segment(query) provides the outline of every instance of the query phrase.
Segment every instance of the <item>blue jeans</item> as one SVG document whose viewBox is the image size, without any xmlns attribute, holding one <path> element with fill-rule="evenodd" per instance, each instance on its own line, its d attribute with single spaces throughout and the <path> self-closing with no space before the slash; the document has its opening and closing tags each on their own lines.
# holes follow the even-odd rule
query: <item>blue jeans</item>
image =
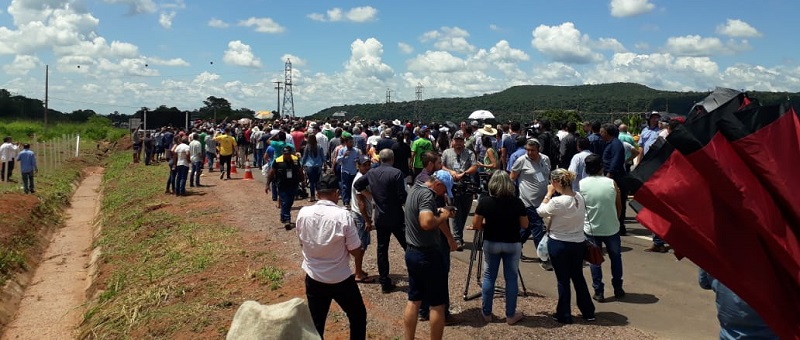
<svg viewBox="0 0 800 340">
<path fill-rule="evenodd" d="M 295 188 L 284 189 L 278 190 L 278 194 L 280 198 L 280 217 L 281 223 L 287 223 L 291 222 L 291 209 L 294 202 L 295 195 L 297 190 L 295 186 Z"/>
<path fill-rule="evenodd" d="M 321 175 L 322 169 L 320 166 L 314 166 L 305 168 L 307 177 L 309 182 L 310 192 L 311 197 L 314 198 L 315 196 L 317 184 L 319 181 Z"/>
<path fill-rule="evenodd" d="M 168 179 L 166 185 L 166 191 L 168 191 L 171 189 L 176 192 L 176 184 L 177 172 L 177 168 L 173 169 L 170 169 L 170 171 Z"/>
<path fill-rule="evenodd" d="M 26 194 L 35 192 L 34 187 L 34 173 L 32 172 L 22 172 L 21 174 L 22 178 L 24 191 Z"/>
<path fill-rule="evenodd" d="M 583 264 L 586 251 L 586 245 L 582 242 L 577 243 L 560 241 L 552 238 L 548 240 L 548 250 L 551 262 L 557 279 L 558 297 L 558 301 L 556 311 L 556 318 L 562 322 L 572 322 L 571 309 L 571 294 L 570 281 L 575 288 L 577 305 L 584 317 L 595 317 L 595 310 L 583 273 Z"/>
<path fill-rule="evenodd" d="M 276 181 L 272 181 L 270 184 L 270 188 L 272 197 L 272 201 L 278 201 L 278 189 Z"/>
<path fill-rule="evenodd" d="M 263 160 L 265 149 L 255 149 L 254 160 L 254 167 L 260 169 L 263 165 L 264 160 Z"/>
<path fill-rule="evenodd" d="M 189 182 L 190 182 L 190 186 L 196 186 L 194 185 L 200 186 L 200 176 L 202 172 L 203 168 L 203 162 L 201 161 L 191 162 L 191 167 L 192 175 Z"/>
<path fill-rule="evenodd" d="M 214 160 L 216 156 L 217 155 L 213 152 L 210 152 L 206 151 L 206 157 L 208 160 L 208 167 L 209 171 L 213 171 Z"/>
<path fill-rule="evenodd" d="M 612 278 L 612 286 L 615 291 L 622 288 L 623 279 L 622 281 L 623 272 L 621 252 L 621 241 L 619 233 L 609 236 L 594 236 L 586 235 L 587 239 L 592 240 L 594 243 L 602 248 L 604 243 L 608 254 L 610 262 Z M 602 268 L 600 265 L 590 265 L 590 269 L 592 278 L 593 286 L 595 294 L 604 294 L 604 288 Z"/>
<path fill-rule="evenodd" d="M 492 315 L 492 310 L 495 285 L 501 260 L 503 264 L 504 278 L 506 283 L 505 292 L 505 296 L 506 306 L 505 313 L 507 317 L 511 317 L 515 315 L 516 311 L 518 290 L 518 269 L 521 253 L 521 243 L 517 242 L 513 243 L 497 242 L 483 240 L 483 246 L 484 264 L 483 281 L 481 285 L 482 293 L 482 309 L 483 315 Z"/>
<path fill-rule="evenodd" d="M 340 192 L 341 190 L 341 198 L 343 202 L 344 206 L 349 206 L 351 199 L 351 195 L 352 185 L 355 178 L 355 174 L 350 174 L 342 171 L 341 175 L 341 179 L 340 183 L 341 187 Z"/>
<path fill-rule="evenodd" d="M 520 232 L 522 246 L 532 234 L 533 235 L 534 243 L 534 247 L 538 247 L 538 245 L 542 239 L 544 235 L 545 226 L 542 218 L 536 211 L 536 207 L 531 206 L 526 208 L 527 215 L 529 223 L 527 229 L 522 229 Z"/>
<path fill-rule="evenodd" d="M 176 167 L 177 176 L 176 177 L 176 187 L 175 191 L 176 195 L 185 195 L 186 191 L 186 185 L 188 174 L 189 166 L 181 165 Z"/>
</svg>

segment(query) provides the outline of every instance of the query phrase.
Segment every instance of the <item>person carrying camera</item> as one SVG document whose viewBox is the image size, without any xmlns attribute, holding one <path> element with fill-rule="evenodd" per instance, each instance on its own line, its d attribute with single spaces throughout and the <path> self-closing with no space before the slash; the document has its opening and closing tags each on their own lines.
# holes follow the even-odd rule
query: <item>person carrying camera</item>
<svg viewBox="0 0 800 340">
<path fill-rule="evenodd" d="M 474 151 L 465 148 L 465 135 L 461 130 L 454 134 L 451 148 L 444 151 L 442 155 L 442 169 L 450 173 L 454 181 L 453 199 L 452 202 L 457 210 L 454 217 L 452 226 L 454 238 L 457 244 L 456 251 L 463 251 L 463 232 L 465 224 L 471 208 L 473 197 L 473 192 L 467 188 L 471 182 L 470 177 L 477 172 L 478 167 L 475 156 Z"/>
</svg>

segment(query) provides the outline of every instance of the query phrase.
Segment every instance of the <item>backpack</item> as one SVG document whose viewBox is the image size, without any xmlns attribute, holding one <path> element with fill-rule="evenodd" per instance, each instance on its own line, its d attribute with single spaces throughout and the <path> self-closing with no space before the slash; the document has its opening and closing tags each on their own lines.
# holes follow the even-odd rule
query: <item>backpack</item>
<svg viewBox="0 0 800 340">
<path fill-rule="evenodd" d="M 236 137 L 236 141 L 239 146 L 245 145 L 248 143 L 245 137 L 244 131 L 241 130 L 237 132 Z"/>
<path fill-rule="evenodd" d="M 295 156 L 292 156 L 291 163 L 284 163 L 282 154 L 278 160 L 277 158 L 273 166 L 276 171 L 276 182 L 279 188 L 293 188 L 297 186 L 301 179 L 302 174 L 297 160 Z"/>
<path fill-rule="evenodd" d="M 540 151 L 549 157 L 551 161 L 551 164 L 555 165 L 559 164 L 560 150 L 560 141 L 558 136 L 549 131 L 547 131 L 539 135 L 539 140 L 541 144 L 541 149 Z"/>
</svg>

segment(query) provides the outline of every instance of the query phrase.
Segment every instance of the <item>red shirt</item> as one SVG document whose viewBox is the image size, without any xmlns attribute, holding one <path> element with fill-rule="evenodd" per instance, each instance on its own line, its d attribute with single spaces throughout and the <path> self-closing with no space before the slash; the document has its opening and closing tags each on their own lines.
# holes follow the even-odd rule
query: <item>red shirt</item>
<svg viewBox="0 0 800 340">
<path fill-rule="evenodd" d="M 301 149 L 300 148 L 305 137 L 305 133 L 301 130 L 296 130 L 290 133 L 293 140 L 294 144 L 297 149 Z"/>
</svg>

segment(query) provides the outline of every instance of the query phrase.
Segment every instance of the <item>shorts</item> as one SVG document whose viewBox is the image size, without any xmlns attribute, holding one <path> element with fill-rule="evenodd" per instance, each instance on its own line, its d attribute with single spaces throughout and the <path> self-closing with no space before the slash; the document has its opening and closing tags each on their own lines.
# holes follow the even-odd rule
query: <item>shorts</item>
<svg viewBox="0 0 800 340">
<path fill-rule="evenodd" d="M 351 211 L 352 218 L 353 218 L 356 226 L 359 238 L 361 242 L 361 249 L 366 250 L 368 245 L 371 243 L 370 232 L 365 230 L 365 221 L 363 217 L 359 214 L 355 212 Z"/>
<path fill-rule="evenodd" d="M 428 301 L 431 306 L 437 306 L 446 304 L 449 295 L 447 283 L 447 277 L 448 273 L 445 268 L 444 261 L 441 251 L 436 247 L 425 249 L 418 248 L 408 245 L 405 256 L 406 264 L 408 271 L 408 279 L 409 283 L 408 298 L 409 301 Z"/>
</svg>

